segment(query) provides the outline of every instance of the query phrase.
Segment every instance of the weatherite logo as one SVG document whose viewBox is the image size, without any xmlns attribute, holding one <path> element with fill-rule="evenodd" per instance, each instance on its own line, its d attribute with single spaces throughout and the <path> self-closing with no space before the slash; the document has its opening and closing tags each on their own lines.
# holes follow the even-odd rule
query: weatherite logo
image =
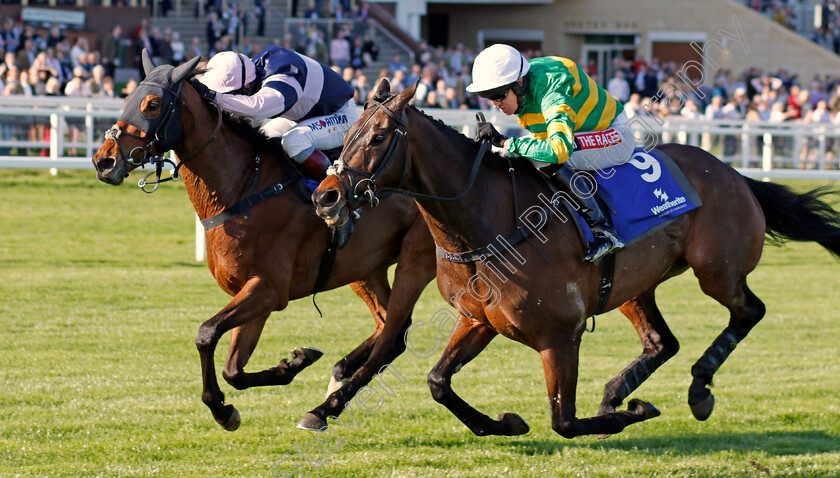
<svg viewBox="0 0 840 478">
<path fill-rule="evenodd" d="M 658 188 L 653 191 L 653 194 L 663 203 L 651 208 L 651 213 L 660 216 L 668 215 L 682 208 L 686 202 L 686 198 L 683 196 L 676 197 L 672 200 L 669 200 L 669 197 L 666 192 Z"/>
<path fill-rule="evenodd" d="M 312 123 L 308 125 L 312 131 L 316 131 L 320 130 L 324 128 L 335 126 L 341 124 L 346 124 L 348 121 L 346 115 L 336 114 L 321 119 L 317 122 Z"/>
</svg>

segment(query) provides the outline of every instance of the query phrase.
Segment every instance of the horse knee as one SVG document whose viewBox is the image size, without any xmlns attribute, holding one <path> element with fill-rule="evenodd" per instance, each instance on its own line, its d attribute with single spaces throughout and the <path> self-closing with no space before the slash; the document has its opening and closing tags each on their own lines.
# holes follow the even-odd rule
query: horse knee
<svg viewBox="0 0 840 478">
<path fill-rule="evenodd" d="M 244 378 L 245 376 L 243 370 L 228 370 L 227 368 L 222 371 L 222 375 L 226 382 L 236 389 L 241 390 L 247 388 L 244 382 Z"/>
<path fill-rule="evenodd" d="M 332 371 L 332 377 L 337 381 L 344 381 L 347 377 L 347 362 L 346 358 L 343 358 L 334 365 Z"/>
<path fill-rule="evenodd" d="M 679 352 L 680 346 L 678 340 L 673 335 L 668 339 L 663 341 L 661 353 L 662 361 L 663 363 L 673 357 Z"/>
<path fill-rule="evenodd" d="M 406 345 L 405 340 L 401 338 L 404 337 L 404 333 L 399 341 L 398 339 L 394 345 L 389 362 L 393 361 L 401 355 L 406 349 Z"/>
<path fill-rule="evenodd" d="M 552 429 L 557 433 L 565 438 L 570 439 L 582 434 L 579 420 L 575 418 L 571 420 L 552 420 Z"/>
<path fill-rule="evenodd" d="M 448 393 L 450 389 L 450 379 L 432 370 L 427 378 L 428 385 L 435 401 L 441 403 L 444 398 Z"/>
<path fill-rule="evenodd" d="M 199 352 L 211 351 L 213 350 L 218 339 L 216 336 L 216 328 L 212 325 L 205 324 L 201 324 L 195 343 Z"/>
</svg>

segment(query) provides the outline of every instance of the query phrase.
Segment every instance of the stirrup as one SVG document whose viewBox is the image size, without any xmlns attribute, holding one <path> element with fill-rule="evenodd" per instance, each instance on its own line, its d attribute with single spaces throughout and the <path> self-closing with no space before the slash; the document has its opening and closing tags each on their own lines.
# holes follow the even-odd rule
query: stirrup
<svg viewBox="0 0 840 478">
<path fill-rule="evenodd" d="M 608 229 L 603 229 L 596 232 L 593 231 L 594 239 L 587 249 L 584 258 L 584 262 L 596 262 L 606 255 L 621 249 L 624 247 L 624 243 L 620 240 L 614 232 Z"/>
</svg>

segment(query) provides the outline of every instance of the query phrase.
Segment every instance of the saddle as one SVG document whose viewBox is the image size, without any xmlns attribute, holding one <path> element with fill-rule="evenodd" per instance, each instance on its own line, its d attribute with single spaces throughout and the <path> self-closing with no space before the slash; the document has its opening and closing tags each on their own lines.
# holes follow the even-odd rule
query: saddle
<svg viewBox="0 0 840 478">
<path fill-rule="evenodd" d="M 559 164 L 551 164 L 541 168 L 536 168 L 540 175 L 543 181 L 551 191 L 553 196 L 560 192 L 566 193 L 563 196 L 571 199 L 575 204 L 568 204 L 564 201 L 565 206 L 570 212 L 579 211 L 586 208 L 586 207 L 574 192 L 566 185 L 559 181 L 553 180 L 555 173 L 563 166 Z M 609 211 L 615 214 L 615 210 L 611 205 L 600 193 L 596 188 L 595 198 L 603 211 Z M 576 170 L 576 174 L 582 176 L 581 180 L 585 180 L 590 184 L 596 184 L 597 182 L 592 172 L 583 170 Z M 587 240 L 585 235 L 581 230 L 581 236 L 585 241 Z M 590 185 L 586 187 L 580 189 L 590 189 Z"/>
</svg>

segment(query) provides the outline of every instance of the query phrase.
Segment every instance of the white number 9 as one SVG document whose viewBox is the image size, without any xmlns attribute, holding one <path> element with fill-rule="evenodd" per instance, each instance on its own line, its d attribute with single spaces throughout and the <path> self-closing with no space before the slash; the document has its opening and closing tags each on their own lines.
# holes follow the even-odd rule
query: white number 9
<svg viewBox="0 0 840 478">
<path fill-rule="evenodd" d="M 640 152 L 633 156 L 628 162 L 638 169 L 641 170 L 647 170 L 652 168 L 652 171 L 641 174 L 641 178 L 645 181 L 651 183 L 657 181 L 661 175 L 661 167 L 659 162 L 652 156 L 646 153 Z"/>
</svg>

